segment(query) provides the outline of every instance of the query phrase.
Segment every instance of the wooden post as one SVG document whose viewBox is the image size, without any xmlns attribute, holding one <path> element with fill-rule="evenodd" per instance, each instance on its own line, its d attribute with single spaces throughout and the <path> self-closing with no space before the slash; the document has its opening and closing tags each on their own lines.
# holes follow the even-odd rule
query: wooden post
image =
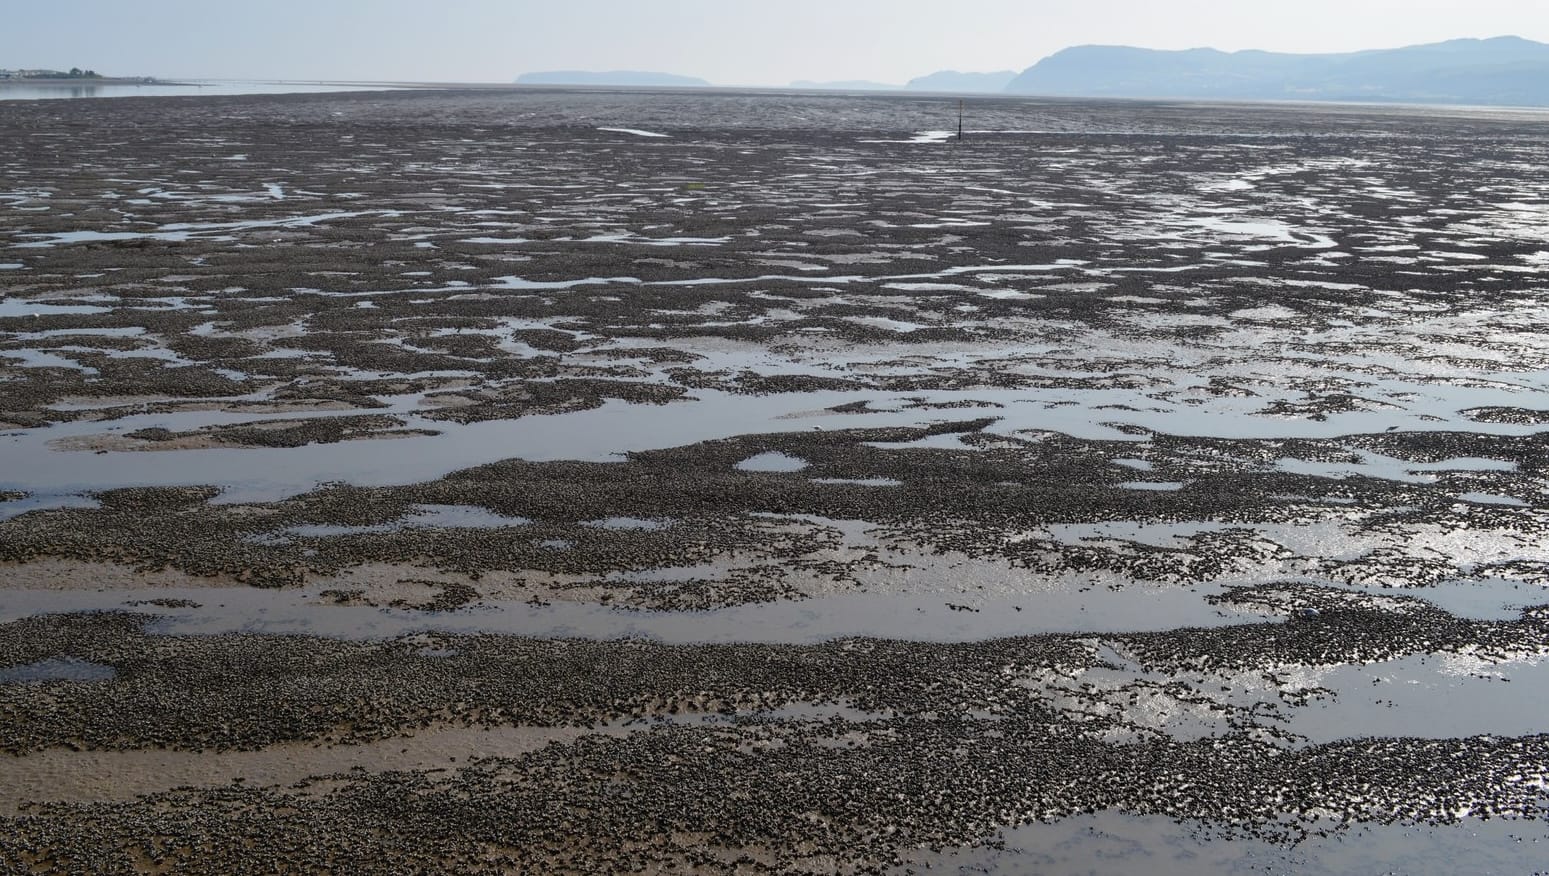
<svg viewBox="0 0 1549 876">
<path fill-rule="evenodd" d="M 958 133 L 958 139 L 960 142 L 963 138 L 963 125 L 964 99 L 960 97 L 959 106 Z"/>
</svg>

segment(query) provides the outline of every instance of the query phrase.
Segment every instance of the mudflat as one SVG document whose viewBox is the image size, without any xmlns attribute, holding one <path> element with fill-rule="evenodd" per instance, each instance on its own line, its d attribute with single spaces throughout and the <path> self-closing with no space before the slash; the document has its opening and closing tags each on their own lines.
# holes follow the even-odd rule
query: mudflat
<svg viewBox="0 0 1549 876">
<path fill-rule="evenodd" d="M 968 136 L 955 140 L 955 98 L 464 88 L 460 90 L 0 104 L 0 869 L 17 872 L 1191 872 L 1533 872 L 1549 850 L 1549 547 L 1549 188 L 1545 114 L 1517 111 L 980 99 L 968 104 Z"/>
</svg>

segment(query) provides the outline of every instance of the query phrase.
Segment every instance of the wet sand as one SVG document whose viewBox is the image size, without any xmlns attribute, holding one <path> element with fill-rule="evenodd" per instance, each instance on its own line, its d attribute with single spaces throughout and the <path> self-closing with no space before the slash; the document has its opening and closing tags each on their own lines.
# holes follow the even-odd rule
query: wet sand
<svg viewBox="0 0 1549 876">
<path fill-rule="evenodd" d="M 1544 115 L 1519 111 L 979 100 L 965 142 L 938 136 L 957 104 L 926 97 L 528 90 L 188 98 L 0 106 L 0 713 L 5 719 L 0 869 L 21 872 L 400 872 L 1049 872 L 1438 871 L 1435 860 L 1509 874 L 1541 868 L 1549 777 L 1542 697 L 1549 660 L 1549 345 L 1542 330 L 1549 256 Z"/>
</svg>

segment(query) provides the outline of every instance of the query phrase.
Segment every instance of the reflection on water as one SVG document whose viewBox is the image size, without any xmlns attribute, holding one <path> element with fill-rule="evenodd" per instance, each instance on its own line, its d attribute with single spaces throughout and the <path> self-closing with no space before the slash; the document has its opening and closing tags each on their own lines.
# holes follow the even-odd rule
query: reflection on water
<svg viewBox="0 0 1549 876">
<path fill-rule="evenodd" d="M 87 98 L 191 96 L 222 96 L 260 94 L 317 93 L 395 89 L 402 86 L 378 83 L 333 83 L 201 81 L 197 80 L 171 84 L 38 84 L 0 83 L 0 101 Z"/>
<path fill-rule="evenodd" d="M 55 657 L 24 665 L 0 668 L 0 684 L 37 683 L 56 681 L 75 681 L 79 682 L 111 680 L 116 677 L 116 670 L 111 666 L 91 662 L 70 657 Z"/>
<path fill-rule="evenodd" d="M 747 643 L 816 644 L 857 637 L 930 642 L 965 642 L 1052 633 L 1122 633 L 1222 627 L 1261 619 L 1247 611 L 1214 605 L 1188 590 L 1148 588 L 1034 591 L 973 599 L 973 605 L 962 605 L 941 594 L 888 591 L 831 594 L 803 600 L 744 604 L 699 611 L 645 611 L 563 600 L 541 603 L 487 600 L 462 612 L 430 614 L 419 610 L 336 604 L 322 591 L 354 585 L 347 577 L 295 589 L 232 588 L 228 589 L 161 587 L 154 591 L 155 598 L 187 604 L 157 606 L 151 632 L 168 635 L 270 634 L 319 636 L 357 640 L 387 639 L 416 633 L 487 634 L 548 638 L 643 639 L 675 644 Z M 97 590 L 6 589 L 0 604 L 0 623 L 47 614 L 145 609 L 126 599 L 126 591 L 108 588 Z"/>
<path fill-rule="evenodd" d="M 1331 831 L 1332 823 L 1313 822 L 1307 838 L 1290 848 L 1255 839 L 1200 836 L 1201 827 L 1153 815 L 1135 815 L 1106 811 L 1072 817 L 1050 824 L 1037 823 L 1005 831 L 1001 843 L 989 847 L 914 855 L 915 869 L 951 874 L 1024 874 L 1103 876 L 1144 872 L 1158 876 L 1283 873 L 1311 874 L 1398 873 L 1424 876 L 1465 871 L 1476 873 L 1540 873 L 1548 839 L 1542 823 L 1470 820 L 1457 825 L 1427 826 L 1368 824 Z"/>
<path fill-rule="evenodd" d="M 95 97 L 108 86 L 86 85 L 58 86 L 7 86 L 3 93 L 6 99 L 34 99 Z"/>
</svg>

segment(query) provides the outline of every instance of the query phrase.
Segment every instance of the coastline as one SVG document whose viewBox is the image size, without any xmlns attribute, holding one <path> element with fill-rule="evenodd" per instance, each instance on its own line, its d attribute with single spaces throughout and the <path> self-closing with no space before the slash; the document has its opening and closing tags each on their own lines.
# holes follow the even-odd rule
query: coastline
<svg viewBox="0 0 1549 876">
<path fill-rule="evenodd" d="M 15 86 L 60 87 L 105 86 L 191 86 L 195 83 L 135 77 L 106 77 L 102 78 L 26 78 L 0 79 L 0 87 Z"/>
</svg>

